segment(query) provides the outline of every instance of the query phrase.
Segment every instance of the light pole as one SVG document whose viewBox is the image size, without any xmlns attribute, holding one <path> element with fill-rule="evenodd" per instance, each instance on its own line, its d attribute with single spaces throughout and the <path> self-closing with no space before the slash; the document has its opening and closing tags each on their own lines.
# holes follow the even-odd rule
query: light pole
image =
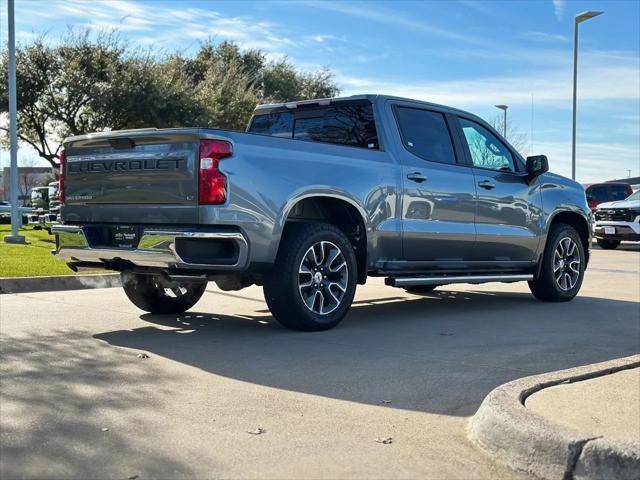
<svg viewBox="0 0 640 480">
<path fill-rule="evenodd" d="M 14 0 L 8 0 L 8 82 L 9 104 L 10 136 L 10 185 L 11 191 L 10 195 L 11 205 L 11 235 L 4 236 L 4 241 L 8 243 L 24 243 L 26 237 L 19 235 L 18 229 L 20 222 L 18 207 L 18 177 L 17 154 L 17 122 L 16 77 L 15 38 L 15 21 Z"/>
<path fill-rule="evenodd" d="M 575 16 L 574 27 L 574 50 L 573 73 L 573 110 L 572 133 L 572 179 L 575 180 L 576 176 L 576 116 L 577 94 L 577 73 L 578 51 L 578 27 L 580 23 L 602 14 L 602 11 L 586 11 Z"/>
<path fill-rule="evenodd" d="M 508 106 L 506 105 L 495 105 L 496 108 L 503 110 L 504 114 L 503 125 L 503 136 L 506 140 L 507 136 L 507 112 Z"/>
</svg>

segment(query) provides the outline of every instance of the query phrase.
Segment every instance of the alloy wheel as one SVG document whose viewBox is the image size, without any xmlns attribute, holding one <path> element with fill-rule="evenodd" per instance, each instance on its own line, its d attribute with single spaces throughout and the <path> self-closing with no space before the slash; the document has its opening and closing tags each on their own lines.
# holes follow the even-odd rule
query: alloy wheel
<svg viewBox="0 0 640 480">
<path fill-rule="evenodd" d="M 580 276 L 581 260 L 578 246 L 571 237 L 563 237 L 559 242 L 554 252 L 553 263 L 553 272 L 555 280 L 560 289 L 567 291 L 572 289 L 576 284 Z"/>
<path fill-rule="evenodd" d="M 307 309 L 319 315 L 328 315 L 339 307 L 346 292 L 348 283 L 348 265 L 340 248 L 330 241 L 320 241 L 311 246 L 304 254 L 299 267 L 298 284 L 301 297 Z"/>
</svg>

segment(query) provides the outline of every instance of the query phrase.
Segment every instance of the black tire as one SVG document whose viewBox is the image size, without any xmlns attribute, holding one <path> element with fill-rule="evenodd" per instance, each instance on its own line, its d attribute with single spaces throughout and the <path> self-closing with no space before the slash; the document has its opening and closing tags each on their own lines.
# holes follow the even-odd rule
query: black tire
<svg viewBox="0 0 640 480">
<path fill-rule="evenodd" d="M 122 272 L 121 276 L 123 288 L 130 301 L 139 308 L 150 313 L 161 314 L 175 314 L 184 312 L 194 306 L 202 296 L 207 286 L 207 282 L 190 283 L 182 283 L 170 282 L 159 275 L 138 274 L 130 272 Z M 166 289 L 173 289 L 171 295 Z"/>
<path fill-rule="evenodd" d="M 586 260 L 583 243 L 576 229 L 569 225 L 563 224 L 557 224 L 552 226 L 548 235 L 539 276 L 536 280 L 528 282 L 531 291 L 535 297 L 542 301 L 559 302 L 570 301 L 576 296 L 583 282 L 586 265 Z M 576 253 L 564 259 L 563 253 L 556 253 L 567 250 Z M 575 250 L 560 245 L 561 241 L 565 245 L 574 245 Z"/>
<path fill-rule="evenodd" d="M 615 249 L 619 246 L 621 242 L 620 240 L 616 240 L 606 239 L 597 238 L 596 240 L 598 245 L 603 249 Z"/>
<path fill-rule="evenodd" d="M 290 329 L 305 331 L 318 331 L 331 329 L 343 319 L 351 306 L 356 289 L 357 265 L 353 247 L 342 231 L 332 225 L 324 223 L 293 223 L 286 226 L 274 267 L 267 275 L 263 287 L 265 299 L 271 312 L 278 322 Z M 337 250 L 339 256 L 335 257 L 333 262 L 327 263 Z M 317 263 L 317 257 L 323 257 L 323 262 Z M 319 283 L 314 283 L 314 278 L 320 278 Z"/>
<path fill-rule="evenodd" d="M 426 294 L 432 292 L 436 287 L 437 289 L 438 285 L 418 285 L 414 286 L 406 287 L 405 289 L 408 293 L 415 294 Z"/>
</svg>

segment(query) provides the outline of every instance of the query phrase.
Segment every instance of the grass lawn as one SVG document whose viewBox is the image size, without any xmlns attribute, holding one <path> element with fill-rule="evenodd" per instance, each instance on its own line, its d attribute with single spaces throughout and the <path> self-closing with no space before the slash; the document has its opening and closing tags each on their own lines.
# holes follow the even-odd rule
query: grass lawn
<svg viewBox="0 0 640 480">
<path fill-rule="evenodd" d="M 49 275 L 71 275 L 75 273 L 68 268 L 64 262 L 58 259 L 49 252 L 55 247 L 55 238 L 44 230 L 34 230 L 30 227 L 25 227 L 20 230 L 20 234 L 26 237 L 26 244 L 22 245 L 6 244 L 4 240 L 0 240 L 0 277 L 42 276 Z M 11 234 L 11 229 L 10 225 L 0 225 L 0 237 Z"/>
</svg>

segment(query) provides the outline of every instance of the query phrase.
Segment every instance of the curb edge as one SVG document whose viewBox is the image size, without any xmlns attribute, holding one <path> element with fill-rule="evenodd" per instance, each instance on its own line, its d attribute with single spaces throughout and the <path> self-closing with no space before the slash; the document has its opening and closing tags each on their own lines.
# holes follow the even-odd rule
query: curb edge
<svg viewBox="0 0 640 480">
<path fill-rule="evenodd" d="M 573 429 L 557 424 L 526 408 L 524 402 L 528 396 L 542 389 L 566 382 L 571 383 L 610 374 L 622 370 L 640 367 L 640 354 L 615 360 L 522 378 L 499 386 L 489 393 L 474 416 L 470 419 L 468 431 L 470 439 L 483 450 L 515 470 L 524 471 L 545 479 L 559 479 L 640 478 L 640 449 L 635 446 L 601 437 L 588 437 Z"/>
</svg>

